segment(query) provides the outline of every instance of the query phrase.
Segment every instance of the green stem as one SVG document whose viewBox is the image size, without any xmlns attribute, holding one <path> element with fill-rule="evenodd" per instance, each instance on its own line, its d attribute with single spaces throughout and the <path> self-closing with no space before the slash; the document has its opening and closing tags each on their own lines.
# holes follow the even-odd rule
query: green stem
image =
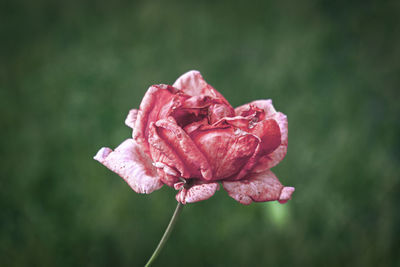
<svg viewBox="0 0 400 267">
<path fill-rule="evenodd" d="M 179 202 L 178 203 L 175 210 L 173 215 L 158 245 L 150 258 L 146 264 L 145 267 L 149 267 L 157 257 L 160 252 L 168 239 L 175 225 L 181 211 L 183 207 L 183 204 Z"/>
</svg>

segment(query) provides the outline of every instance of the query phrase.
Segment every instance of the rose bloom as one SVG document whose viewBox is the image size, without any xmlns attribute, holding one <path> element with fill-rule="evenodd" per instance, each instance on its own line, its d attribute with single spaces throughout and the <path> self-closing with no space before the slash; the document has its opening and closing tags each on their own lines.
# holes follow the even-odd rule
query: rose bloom
<svg viewBox="0 0 400 267">
<path fill-rule="evenodd" d="M 288 128 L 287 117 L 274 109 L 271 100 L 257 100 L 234 109 L 224 97 L 205 81 L 198 71 L 189 71 L 178 78 L 172 86 L 163 84 L 150 86 L 140 105 L 140 109 L 131 109 L 124 123 L 133 129 L 133 137 L 126 140 L 114 150 L 105 147 L 100 149 L 94 158 L 124 179 L 135 192 L 148 194 L 166 185 L 179 190 L 176 199 L 183 204 L 205 200 L 211 197 L 219 188 L 219 182 L 231 197 L 243 204 L 276 200 L 282 203 L 290 200 L 294 187 L 284 187 L 270 169 L 279 163 L 286 155 L 288 140 Z"/>
</svg>

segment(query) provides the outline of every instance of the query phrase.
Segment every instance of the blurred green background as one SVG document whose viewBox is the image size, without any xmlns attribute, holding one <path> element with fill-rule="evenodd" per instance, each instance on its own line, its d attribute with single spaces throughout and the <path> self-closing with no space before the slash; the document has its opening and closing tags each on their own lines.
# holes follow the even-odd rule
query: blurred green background
<svg viewBox="0 0 400 267">
<path fill-rule="evenodd" d="M 150 195 L 137 195 L 116 175 L 91 159 L 101 146 L 115 147 L 132 134 L 123 123 L 129 108 L 136 108 L 148 87 L 155 83 L 173 83 L 178 76 L 191 69 L 196 69 L 235 106 L 257 99 L 272 98 L 277 109 L 289 116 L 289 149 L 286 159 L 273 170 L 284 184 L 297 187 L 292 200 L 286 204 L 260 203 L 244 206 L 232 200 L 223 189 L 208 201 L 187 205 L 166 247 L 154 266 L 400 266 L 400 140 L 400 68 L 399 1 L 262 1 L 258 2 L 234 1 L 64 1 L 7 1 L 0 4 L 0 111 L 1 133 L 0 230 L 0 266 L 142 266 L 158 242 L 176 205 L 174 189 L 165 187 Z"/>
</svg>

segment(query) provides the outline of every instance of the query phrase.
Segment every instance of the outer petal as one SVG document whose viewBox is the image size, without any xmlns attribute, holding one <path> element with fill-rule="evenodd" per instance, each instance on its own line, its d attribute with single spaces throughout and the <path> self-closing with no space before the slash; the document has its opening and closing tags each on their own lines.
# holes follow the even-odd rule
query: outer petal
<svg viewBox="0 0 400 267">
<path fill-rule="evenodd" d="M 281 130 L 281 143 L 277 149 L 276 149 L 271 153 L 265 156 L 260 158 L 258 164 L 255 166 L 254 171 L 256 172 L 260 172 L 271 168 L 275 166 L 286 156 L 288 143 L 288 124 L 286 115 L 282 113 L 278 112 L 274 117 L 274 118 L 278 123 L 279 126 Z"/>
<path fill-rule="evenodd" d="M 138 110 L 136 109 L 131 109 L 129 112 L 125 121 L 125 124 L 129 127 L 133 129 L 134 129 L 134 127 L 138 114 Z"/>
<path fill-rule="evenodd" d="M 206 200 L 208 199 L 215 194 L 215 193 L 219 188 L 219 184 L 214 182 L 209 183 L 196 180 L 194 185 L 192 185 L 189 189 L 183 188 L 177 193 L 176 198 L 177 201 L 182 203 L 183 204 L 196 202 Z"/>
<path fill-rule="evenodd" d="M 280 203 L 284 203 L 288 201 L 294 191 L 294 187 L 284 187 L 279 181 L 275 175 L 269 170 L 259 173 L 255 173 L 251 174 L 245 179 L 238 181 L 223 181 L 222 183 L 224 188 L 232 198 L 243 204 L 247 205 L 253 202 L 261 202 L 278 200 Z"/>
<path fill-rule="evenodd" d="M 150 123 L 157 121 L 161 117 L 170 111 L 173 105 L 174 92 L 174 88 L 170 86 L 166 85 L 154 85 L 149 88 L 144 97 L 140 105 L 140 107 L 135 124 L 133 132 L 133 137 L 142 148 L 148 153 L 148 143 L 147 139 L 149 127 Z"/>
<path fill-rule="evenodd" d="M 156 170 L 152 163 L 151 159 L 144 153 L 133 139 L 127 139 L 113 151 L 109 148 L 104 147 L 100 149 L 93 159 L 95 159 L 120 176 L 126 181 L 135 192 L 148 194 L 162 187 L 162 183 L 158 177 Z"/>
<path fill-rule="evenodd" d="M 287 151 L 288 139 L 288 124 L 286 115 L 280 112 L 277 112 L 273 106 L 272 100 L 268 99 L 269 100 L 257 100 L 247 104 L 241 106 L 236 108 L 235 111 L 236 115 L 241 116 L 246 113 L 246 111 L 250 109 L 250 104 L 260 109 L 264 110 L 265 114 L 265 119 L 274 119 L 278 124 L 280 129 L 281 137 L 281 144 L 271 153 L 260 158 L 257 165 L 253 169 L 254 171 L 259 172 L 269 169 L 277 165 L 285 156 Z"/>
<path fill-rule="evenodd" d="M 262 139 L 262 153 L 269 154 L 275 150 L 280 146 L 281 142 L 281 134 L 279 124 L 273 119 L 266 119 L 256 124 L 250 131 L 250 133 L 255 135 Z"/>
</svg>

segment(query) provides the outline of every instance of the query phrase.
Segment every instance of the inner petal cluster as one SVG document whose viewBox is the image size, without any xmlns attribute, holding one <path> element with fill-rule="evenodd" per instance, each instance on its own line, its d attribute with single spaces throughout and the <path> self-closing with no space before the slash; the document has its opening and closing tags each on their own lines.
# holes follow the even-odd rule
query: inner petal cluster
<svg viewBox="0 0 400 267">
<path fill-rule="evenodd" d="M 273 152 L 281 143 L 281 135 L 278 123 L 273 119 L 268 119 L 263 109 L 253 105 L 245 109 L 234 110 L 224 98 L 216 93 L 206 91 L 199 95 L 189 95 L 183 90 L 166 85 L 159 85 L 150 88 L 141 105 L 135 126 L 134 138 L 148 148 L 147 152 L 155 162 L 161 163 L 169 168 L 159 168 L 159 173 L 166 184 L 171 185 L 177 181 L 179 177 L 208 181 L 223 180 L 238 180 L 245 176 L 262 156 Z M 209 91 L 214 89 L 205 86 Z M 176 173 L 176 178 L 171 174 Z"/>
</svg>

